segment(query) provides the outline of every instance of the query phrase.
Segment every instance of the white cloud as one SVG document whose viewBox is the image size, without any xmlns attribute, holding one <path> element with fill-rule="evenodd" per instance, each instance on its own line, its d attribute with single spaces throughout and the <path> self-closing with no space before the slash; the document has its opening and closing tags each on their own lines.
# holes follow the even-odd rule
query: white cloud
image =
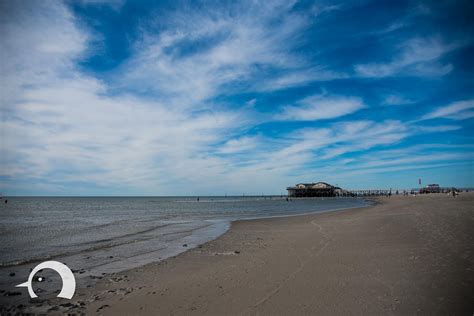
<svg viewBox="0 0 474 316">
<path fill-rule="evenodd" d="M 308 61 L 304 56 L 291 52 L 293 47 L 297 42 L 294 37 L 308 25 L 309 17 L 291 11 L 292 2 L 267 1 L 262 3 L 252 2 L 232 5 L 225 9 L 189 11 L 183 10 L 160 19 L 157 23 L 166 24 L 166 28 L 157 34 L 151 31 L 144 32 L 142 41 L 136 45 L 136 54 L 124 68 L 123 85 L 144 91 L 152 91 L 158 95 L 164 96 L 176 106 L 202 106 L 202 102 L 214 96 L 225 92 L 227 85 L 249 87 L 249 78 L 256 79 L 261 75 L 262 69 L 298 71 L 308 66 Z M 265 90 L 284 88 L 308 80 L 308 74 L 296 73 L 293 78 L 283 79 L 272 87 L 266 86 Z M 191 51 L 184 48 L 193 47 Z"/>
<path fill-rule="evenodd" d="M 384 105 L 407 105 L 416 103 L 416 101 L 412 99 L 406 98 L 400 95 L 392 94 L 386 96 L 383 102 Z"/>
<path fill-rule="evenodd" d="M 406 22 L 408 21 L 400 20 L 392 23 L 387 27 L 383 29 L 378 31 L 374 31 L 373 34 L 380 35 L 387 34 L 398 30 L 406 27 L 408 23 Z"/>
<path fill-rule="evenodd" d="M 394 57 L 392 61 L 384 63 L 376 63 L 360 64 L 355 66 L 355 70 L 358 75 L 364 77 L 386 77 L 400 74 L 414 76 L 442 76 L 452 71 L 452 64 L 441 64 L 437 61 L 447 53 L 452 51 L 466 44 L 462 42 L 457 42 L 445 43 L 437 37 L 430 38 L 414 38 L 401 44 L 399 48 L 400 53 Z"/>
<path fill-rule="evenodd" d="M 308 97 L 298 102 L 298 105 L 284 107 L 281 113 L 276 116 L 277 119 L 286 120 L 290 120 L 307 121 L 329 119 L 340 117 L 353 113 L 366 107 L 366 106 L 360 98 L 354 97 L 326 97 L 319 95 Z"/>
<path fill-rule="evenodd" d="M 393 145 L 397 143 L 410 135 L 410 133 L 405 125 L 398 121 L 388 121 L 377 123 L 370 121 L 354 121 L 335 124 L 332 132 L 328 137 L 328 143 L 322 151 L 320 157 L 324 159 L 330 159 L 345 154 L 365 150 L 384 145 Z"/>
<path fill-rule="evenodd" d="M 31 8 L 20 4 L 11 9 L 17 10 L 16 18 L 5 22 L 6 34 L 2 39 L 5 44 L 8 67 L 1 77 L 9 89 L 4 90 L 2 104 L 1 150 L 2 164 L 1 175 L 13 180 L 2 184 L 2 188 L 22 188 L 18 181 L 31 183 L 31 188 L 37 188 L 40 180 L 44 189 L 70 194 L 89 193 L 91 184 L 105 190 L 98 192 L 137 194 L 196 194 L 208 192 L 224 184 L 233 183 L 231 190 L 254 190 L 262 185 L 261 180 L 248 184 L 249 177 L 263 179 L 275 183 L 282 182 L 282 175 L 309 158 L 308 154 L 296 154 L 289 158 L 282 150 L 281 156 L 289 159 L 274 161 L 267 156 L 256 137 L 233 137 L 253 124 L 254 119 L 248 116 L 253 100 L 239 112 L 208 105 L 205 100 L 225 91 L 225 85 L 240 81 L 253 74 L 253 63 L 279 68 L 300 68 L 306 61 L 287 52 L 286 40 L 302 28 L 306 22 L 298 16 L 285 14 L 279 32 L 273 32 L 265 23 L 281 10 L 287 13 L 287 5 L 258 4 L 259 15 L 234 18 L 206 16 L 189 17 L 183 25 L 171 23 L 171 27 L 157 36 L 146 34 L 129 63 L 117 70 L 112 89 L 153 91 L 153 101 L 124 92 L 113 95 L 109 94 L 110 85 L 76 69 L 76 62 L 90 52 L 90 43 L 97 38 L 87 30 L 78 27 L 77 22 L 67 7 L 59 2 L 50 7 L 38 2 L 33 16 L 29 15 Z M 178 52 L 183 41 L 199 40 L 207 36 L 217 36 L 222 29 L 225 34 L 221 41 L 205 50 L 183 57 Z M 256 157 L 237 158 L 238 154 L 253 149 Z M 190 192 L 177 191 L 185 181 L 189 186 Z M 282 142 L 272 141 L 273 151 L 282 146 Z"/>
<path fill-rule="evenodd" d="M 348 75 L 343 73 L 327 70 L 323 68 L 313 67 L 315 68 L 309 69 L 287 71 L 282 75 L 271 76 L 271 77 L 262 79 L 255 84 L 253 88 L 258 91 L 271 91 L 284 89 L 299 86 L 299 87 L 304 86 L 312 82 L 323 81 L 331 81 L 331 80 L 348 78 Z"/>
<path fill-rule="evenodd" d="M 33 2 L 13 1 L 5 1 L 1 11 L 0 27 L 2 31 L 1 43 L 2 49 L 2 75 L 0 79 L 2 87 L 3 106 L 11 104 L 14 100 L 10 98 L 18 97 L 21 93 L 20 87 L 30 85 L 44 85 L 68 76 L 74 61 L 81 57 L 86 51 L 89 36 L 76 27 L 74 17 L 60 2 L 51 2 L 37 1 Z"/>
<path fill-rule="evenodd" d="M 474 99 L 466 100 L 454 102 L 446 106 L 440 107 L 429 113 L 425 115 L 420 119 L 424 120 L 438 118 L 444 118 L 456 120 L 461 120 L 470 118 L 474 117 Z"/>
<path fill-rule="evenodd" d="M 457 152 L 454 150 L 463 150 L 463 145 L 453 147 L 445 144 L 427 144 L 410 147 L 402 147 L 398 150 L 386 149 L 396 146 L 409 137 L 423 133 L 440 132 L 440 130 L 428 129 L 426 130 L 397 121 L 389 121 L 378 122 L 369 121 L 352 121 L 336 123 L 324 128 L 306 128 L 297 130 L 278 139 L 262 139 L 261 143 L 271 144 L 270 149 L 266 148 L 261 151 L 252 152 L 252 158 L 239 165 L 239 169 L 233 169 L 229 175 L 241 180 L 246 177 L 254 177 L 258 179 L 262 176 L 276 181 L 279 185 L 282 179 L 287 179 L 281 186 L 294 182 L 309 181 L 316 179 L 322 179 L 342 185 L 349 183 L 354 183 L 364 186 L 364 182 L 357 178 L 361 175 L 374 175 L 385 172 L 419 169 L 439 168 L 449 165 L 463 163 L 471 157 L 472 153 Z M 350 158 L 346 158 L 344 154 L 351 154 Z M 451 153 L 445 152 L 448 147 Z M 473 149 L 470 145 L 465 149 Z"/>
<path fill-rule="evenodd" d="M 394 154 L 393 151 L 380 151 L 374 158 L 374 155 L 361 155 L 359 163 L 354 164 L 347 166 L 341 166 L 339 171 L 348 178 L 359 177 L 362 175 L 376 175 L 382 173 L 388 173 L 401 171 L 414 170 L 419 171 L 425 169 L 433 169 L 459 165 L 468 163 L 472 160 L 474 156 L 473 152 L 452 152 L 448 153 L 440 151 L 421 152 L 419 147 L 406 150 L 401 150 L 398 154 Z"/>
<path fill-rule="evenodd" d="M 79 2 L 83 4 L 84 5 L 92 5 L 96 6 L 99 5 L 104 5 L 108 6 L 117 11 L 118 11 L 122 8 L 125 3 L 125 0 L 80 0 L 76 1 Z"/>
<path fill-rule="evenodd" d="M 446 132 L 451 131 L 458 130 L 462 128 L 461 126 L 453 125 L 437 125 L 435 126 L 417 126 L 416 129 L 422 132 L 429 132 L 427 133 L 434 132 Z"/>
<path fill-rule="evenodd" d="M 224 171 L 224 161 L 210 155 L 211 147 L 228 139 L 232 131 L 245 125 L 248 119 L 243 113 L 221 110 L 195 112 L 172 108 L 168 104 L 139 98 L 125 94 L 108 96 L 108 87 L 105 83 L 81 73 L 75 66 L 75 61 L 88 51 L 87 42 L 91 37 L 87 31 L 78 28 L 71 13 L 60 3 L 44 6 L 42 2 L 34 2 L 40 7 L 34 8 L 17 3 L 10 9 L 14 18 L 2 21 L 5 25 L 5 34 L 2 38 L 2 47 L 5 47 L 6 69 L 2 69 L 2 79 L 7 87 L 2 93 L 1 111 L 2 115 L 1 138 L 2 175 L 16 180 L 35 179 L 43 181 L 47 188 L 47 182 L 62 182 L 91 183 L 102 187 L 139 189 L 141 194 L 151 193 L 158 194 L 167 189 L 166 185 L 184 178 L 216 175 Z"/>
<path fill-rule="evenodd" d="M 251 150 L 251 149 L 255 149 L 259 144 L 258 137 L 243 137 L 236 139 L 232 139 L 226 142 L 218 151 L 218 153 L 225 154 L 233 154 Z"/>
</svg>

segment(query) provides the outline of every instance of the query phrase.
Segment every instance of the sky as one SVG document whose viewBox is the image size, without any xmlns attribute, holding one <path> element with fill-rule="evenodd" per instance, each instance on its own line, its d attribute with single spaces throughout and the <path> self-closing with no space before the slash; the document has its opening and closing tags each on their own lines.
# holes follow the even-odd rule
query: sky
<svg viewBox="0 0 474 316">
<path fill-rule="evenodd" d="M 348 189 L 409 189 L 418 187 L 418 180 L 443 186 L 474 187 L 474 36 L 474 1 L 161 1 L 90 0 L 60 1 L 24 1 L 2 0 L 0 4 L 1 97 L 0 190 L 4 195 L 202 195 L 283 194 L 287 187 L 297 183 L 323 181 Z"/>
</svg>

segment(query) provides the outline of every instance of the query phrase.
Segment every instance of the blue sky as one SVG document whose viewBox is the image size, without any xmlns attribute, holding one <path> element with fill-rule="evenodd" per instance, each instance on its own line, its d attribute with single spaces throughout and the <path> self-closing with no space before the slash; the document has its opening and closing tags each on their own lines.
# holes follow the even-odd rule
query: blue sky
<svg viewBox="0 0 474 316">
<path fill-rule="evenodd" d="M 300 182 L 325 181 L 348 189 L 417 187 L 419 177 L 425 183 L 438 183 L 443 186 L 473 187 L 474 67 L 474 9 L 472 1 L 203 1 L 4 1 L 0 2 L 1 54 L 1 153 L 0 188 L 4 195 L 178 195 L 281 194 L 287 186 Z"/>
</svg>

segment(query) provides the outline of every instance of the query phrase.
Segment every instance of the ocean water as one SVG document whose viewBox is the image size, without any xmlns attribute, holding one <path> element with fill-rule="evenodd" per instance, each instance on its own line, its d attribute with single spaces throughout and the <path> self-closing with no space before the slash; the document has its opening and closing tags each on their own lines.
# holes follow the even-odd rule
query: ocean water
<svg viewBox="0 0 474 316">
<path fill-rule="evenodd" d="M 285 197 L 200 197 L 198 202 L 197 197 L 24 197 L 8 198 L 8 204 L 0 203 L 0 287 L 4 288 L 27 277 L 27 271 L 40 262 L 49 259 L 65 262 L 77 274 L 76 279 L 91 280 L 96 276 L 137 267 L 172 256 L 215 238 L 224 233 L 229 227 L 232 220 L 294 215 L 357 207 L 368 205 L 366 200 L 354 198 L 294 199 L 288 202 Z M 15 277 L 5 277 L 14 271 Z"/>
</svg>

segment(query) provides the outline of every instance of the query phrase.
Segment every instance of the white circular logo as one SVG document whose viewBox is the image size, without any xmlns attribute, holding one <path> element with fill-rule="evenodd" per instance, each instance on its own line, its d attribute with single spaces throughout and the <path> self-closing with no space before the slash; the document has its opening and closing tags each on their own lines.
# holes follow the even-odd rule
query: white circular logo
<svg viewBox="0 0 474 316">
<path fill-rule="evenodd" d="M 35 274 L 39 271 L 43 269 L 51 269 L 56 271 L 60 276 L 62 280 L 62 289 L 57 297 L 69 299 L 73 297 L 75 291 L 76 283 L 75 278 L 71 270 L 64 264 L 57 261 L 45 261 L 35 267 L 31 272 L 28 278 L 27 282 L 18 285 L 15 287 L 27 287 L 29 294 L 31 298 L 36 298 L 37 296 L 33 290 L 32 285 L 32 281 Z"/>
</svg>

